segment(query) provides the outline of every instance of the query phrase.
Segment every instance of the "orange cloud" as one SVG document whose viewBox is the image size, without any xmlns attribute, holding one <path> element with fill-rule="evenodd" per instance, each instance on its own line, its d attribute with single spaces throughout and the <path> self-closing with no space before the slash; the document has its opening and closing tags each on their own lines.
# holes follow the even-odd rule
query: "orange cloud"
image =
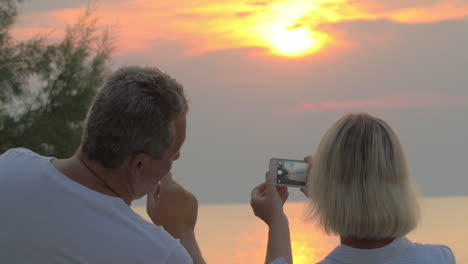
<svg viewBox="0 0 468 264">
<path fill-rule="evenodd" d="M 19 27 L 21 28 L 16 28 L 13 30 L 13 34 L 17 39 L 24 40 L 32 38 L 30 37 L 39 36 L 44 36 L 48 38 L 46 39 L 58 39 L 64 35 L 64 29 L 59 29 L 51 27 Z"/>
<path fill-rule="evenodd" d="M 468 3 L 462 3 L 455 0 L 439 3 L 434 5 L 415 7 L 406 8 L 399 10 L 392 11 L 388 13 L 383 15 L 383 16 L 399 22 L 410 23 L 424 23 L 435 22 L 450 19 L 462 18 L 468 16 Z"/>
<path fill-rule="evenodd" d="M 468 16 L 468 3 L 462 4 L 456 0 L 439 1 L 434 4 L 398 7 L 398 5 L 388 8 L 388 1 L 376 0 L 280 0 L 273 1 L 231 0 L 220 1 L 210 0 L 153 1 L 151 0 L 123 0 L 119 2 L 104 2 L 97 4 L 97 14 L 101 24 L 117 25 L 119 38 L 119 47 L 122 52 L 146 50 L 151 42 L 159 39 L 169 41 L 181 41 L 190 43 L 188 53 L 200 53 L 223 49 L 259 47 L 277 54 L 299 56 L 320 51 L 333 43 L 340 44 L 340 37 L 331 32 L 323 32 L 318 29 L 320 25 L 352 20 L 390 19 L 395 21 L 407 23 L 424 23 Z M 21 26 L 14 33 L 22 39 L 33 29 L 42 27 L 48 30 L 51 26 L 61 30 L 67 24 L 73 24 L 84 7 L 57 10 L 48 12 L 23 14 Z M 43 24 L 38 27 L 32 24 Z"/>
<path fill-rule="evenodd" d="M 367 99 L 355 100 L 327 101 L 304 102 L 285 112 L 314 112 L 321 111 L 344 110 L 350 110 L 373 109 L 378 108 L 403 109 L 424 108 L 443 107 L 468 106 L 468 96 L 454 96 L 450 95 L 425 93 L 426 94 L 419 94 L 405 95 L 371 98 Z"/>
</svg>

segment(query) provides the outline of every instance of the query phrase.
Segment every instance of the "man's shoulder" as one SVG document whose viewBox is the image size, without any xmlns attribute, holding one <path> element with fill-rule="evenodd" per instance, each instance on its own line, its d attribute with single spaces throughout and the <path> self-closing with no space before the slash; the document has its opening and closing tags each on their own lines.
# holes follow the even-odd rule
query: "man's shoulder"
<svg viewBox="0 0 468 264">
<path fill-rule="evenodd" d="M 179 240 L 173 237 L 163 228 L 153 224 L 145 220 L 134 212 L 130 212 L 128 217 L 136 228 L 131 229 L 131 236 L 135 242 L 134 246 L 139 247 L 140 254 L 156 257 L 161 260 L 165 259 L 169 261 L 172 259 L 182 260 L 183 259 L 187 259 L 188 254 L 181 244 Z M 127 239 L 129 238 L 127 232 Z M 177 261 L 181 263 L 187 263 L 183 262 Z M 190 257 L 188 257 L 189 261 Z"/>
<path fill-rule="evenodd" d="M 6 151 L 0 155 L 0 159 L 12 159 L 17 158 L 22 156 L 27 157 L 35 157 L 39 156 L 38 154 L 26 148 L 14 148 Z"/>
<path fill-rule="evenodd" d="M 129 215 L 128 217 L 133 221 L 133 223 L 141 228 L 141 233 L 138 235 L 142 235 L 148 239 L 155 242 L 159 244 L 161 241 L 164 245 L 171 244 L 177 242 L 177 240 L 170 235 L 165 229 L 159 226 L 153 224 L 147 221 L 132 211 Z"/>
<path fill-rule="evenodd" d="M 121 209 L 122 220 L 115 219 L 115 221 L 124 221 L 128 223 L 126 229 L 120 229 L 121 235 L 128 237 L 132 237 L 136 240 L 140 241 L 144 244 L 151 245 L 151 248 L 160 248 L 164 250 L 171 250 L 177 248 L 180 242 L 169 234 L 164 228 L 153 224 L 149 222 L 144 219 L 129 207 L 123 208 L 127 206 L 122 204 L 121 205 Z"/>
<path fill-rule="evenodd" d="M 3 171 L 13 170 L 17 172 L 22 169 L 30 169 L 34 167 L 39 163 L 43 161 L 45 157 L 42 156 L 28 149 L 24 148 L 14 148 L 8 150 L 0 155 L 0 165 Z"/>
</svg>

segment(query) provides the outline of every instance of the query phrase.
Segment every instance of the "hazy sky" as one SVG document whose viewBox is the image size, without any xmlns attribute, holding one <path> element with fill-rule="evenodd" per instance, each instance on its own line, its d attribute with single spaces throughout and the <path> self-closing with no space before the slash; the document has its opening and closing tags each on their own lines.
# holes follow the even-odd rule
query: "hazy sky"
<svg viewBox="0 0 468 264">
<path fill-rule="evenodd" d="M 163 1 L 141 0 L 108 0 L 97 2 L 95 14 L 100 17 L 100 25 L 113 25 L 117 27 L 118 49 L 114 56 L 113 67 L 132 64 L 157 66 L 177 79 L 184 85 L 191 102 L 187 139 L 182 151 L 182 158 L 174 164 L 174 176 L 194 192 L 202 203 L 247 202 L 252 187 L 262 181 L 271 157 L 299 159 L 314 152 L 323 133 L 336 119 L 348 112 L 365 111 L 383 118 L 397 131 L 406 149 L 411 170 L 421 194 L 426 196 L 455 195 L 468 195 L 468 0 L 293 0 L 289 1 L 211 0 L 183 0 Z M 88 1 L 26 0 L 21 7 L 21 14 L 15 29 L 15 37 L 25 39 L 41 32 L 48 32 L 52 38 L 60 38 L 66 25 L 74 22 Z M 302 197 L 297 190 L 291 190 L 293 200 Z"/>
</svg>

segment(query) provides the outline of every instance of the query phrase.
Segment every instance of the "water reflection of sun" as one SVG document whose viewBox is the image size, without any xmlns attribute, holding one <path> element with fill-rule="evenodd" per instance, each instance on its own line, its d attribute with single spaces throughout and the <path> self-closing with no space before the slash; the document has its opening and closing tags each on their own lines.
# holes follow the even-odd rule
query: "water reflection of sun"
<svg viewBox="0 0 468 264">
<path fill-rule="evenodd" d="M 248 263 L 262 263 L 265 258 L 268 230 L 266 225 L 252 214 L 250 206 L 246 204 L 236 204 L 234 205 L 202 205 L 199 209 L 199 217 L 196 231 L 199 244 L 207 263 L 223 263 L 227 264 Z M 288 202 L 285 206 L 285 211 L 288 216 L 290 226 L 293 257 L 296 264 L 316 263 L 320 261 L 337 245 L 338 241 L 336 237 L 331 237 L 324 234 L 319 227 L 309 222 L 305 222 L 303 215 L 304 204 L 300 203 Z M 149 217 L 146 214 L 146 209 L 142 207 L 134 207 L 135 211 L 149 221 Z"/>
<path fill-rule="evenodd" d="M 298 264 L 315 263 L 320 261 L 336 246 L 337 242 L 336 237 L 332 237 L 326 236 L 318 225 L 311 222 L 305 221 L 303 212 L 304 210 L 304 204 L 298 203 L 288 203 L 285 209 L 286 213 L 289 217 L 290 223 L 291 241 L 294 263 Z"/>
</svg>

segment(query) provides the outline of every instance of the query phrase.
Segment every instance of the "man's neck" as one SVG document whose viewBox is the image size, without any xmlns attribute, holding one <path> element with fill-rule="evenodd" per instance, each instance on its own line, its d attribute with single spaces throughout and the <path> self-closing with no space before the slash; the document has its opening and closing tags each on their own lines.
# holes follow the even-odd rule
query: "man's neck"
<svg viewBox="0 0 468 264">
<path fill-rule="evenodd" d="M 391 243 L 394 239 L 395 238 L 375 239 L 366 239 L 348 238 L 340 237 L 341 241 L 341 244 L 344 245 L 354 248 L 363 249 L 374 249 L 383 247 Z"/>
<path fill-rule="evenodd" d="M 72 180 L 88 188 L 100 193 L 107 195 L 122 198 L 130 206 L 132 199 L 130 194 L 125 186 L 128 186 L 123 183 L 125 178 L 119 170 L 109 171 L 108 169 L 104 168 L 97 163 L 88 159 L 83 155 L 78 153 L 67 159 L 55 159 L 51 161 L 53 166 L 63 174 Z"/>
</svg>

